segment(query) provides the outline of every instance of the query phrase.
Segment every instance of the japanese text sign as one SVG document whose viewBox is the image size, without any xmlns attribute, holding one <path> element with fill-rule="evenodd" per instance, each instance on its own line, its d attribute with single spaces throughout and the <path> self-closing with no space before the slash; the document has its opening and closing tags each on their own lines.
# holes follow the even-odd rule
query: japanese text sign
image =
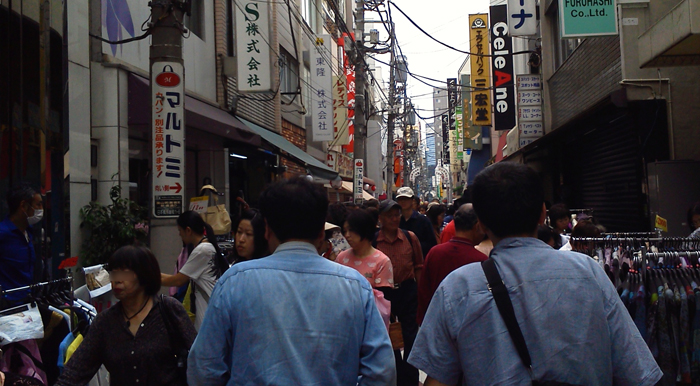
<svg viewBox="0 0 700 386">
<path fill-rule="evenodd" d="M 508 25 L 510 28 L 510 36 L 532 36 L 537 34 L 537 27 L 538 23 L 537 18 L 537 0 L 508 0 L 507 4 L 508 18 Z"/>
<path fill-rule="evenodd" d="M 353 183 L 354 200 L 356 204 L 362 204 L 364 196 L 363 197 L 364 186 L 364 163 L 363 159 L 355 159 L 354 162 L 354 185 Z"/>
<path fill-rule="evenodd" d="M 271 83 L 270 48 L 269 19 L 268 3 L 256 1 L 243 1 L 241 8 L 235 7 L 236 15 L 236 39 L 238 82 L 238 89 L 242 92 L 264 92 L 272 90 Z"/>
<path fill-rule="evenodd" d="M 470 118 L 471 124 L 481 126 L 491 126 L 491 94 L 490 89 L 491 85 L 490 62 L 489 58 L 484 56 L 489 54 L 489 42 L 487 22 L 488 14 L 475 14 L 469 15 L 470 35 L 470 62 L 471 66 L 472 106 L 472 113 Z"/>
<path fill-rule="evenodd" d="M 333 116 L 334 138 L 334 145 L 348 145 L 348 109 L 346 104 L 347 98 L 346 76 L 342 74 L 339 76 L 333 76 Z"/>
<path fill-rule="evenodd" d="M 561 0 L 560 4 L 561 36 L 563 38 L 616 35 L 618 34 L 617 17 L 617 8 L 614 0 Z"/>
<path fill-rule="evenodd" d="M 334 125 L 333 112 L 334 108 L 333 99 L 333 75 L 331 67 L 332 57 L 332 37 L 329 35 L 320 35 L 315 42 L 315 46 L 311 51 L 311 75 L 312 95 L 311 99 L 312 129 L 312 141 L 316 142 L 323 141 L 332 141 L 334 138 Z"/>
<path fill-rule="evenodd" d="M 178 217 L 183 211 L 185 176 L 185 143 L 184 102 L 185 98 L 184 89 L 184 69 L 182 64 L 170 62 L 154 62 L 151 71 L 152 131 L 153 193 L 153 213 L 156 218 Z"/>
</svg>

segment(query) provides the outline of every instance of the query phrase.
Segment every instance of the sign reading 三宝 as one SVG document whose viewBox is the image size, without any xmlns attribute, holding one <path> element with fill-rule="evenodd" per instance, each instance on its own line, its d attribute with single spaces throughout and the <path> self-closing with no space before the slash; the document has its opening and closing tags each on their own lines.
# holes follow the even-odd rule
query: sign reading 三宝
<svg viewBox="0 0 700 386">
<path fill-rule="evenodd" d="M 173 62 L 154 62 L 151 69 L 151 86 L 153 108 L 152 113 L 152 146 L 153 178 L 152 186 L 153 208 L 153 215 L 157 218 L 177 217 L 182 213 L 184 201 L 185 146 L 184 99 L 184 69 L 182 64 Z"/>
<path fill-rule="evenodd" d="M 563 38 L 616 35 L 618 34 L 617 17 L 617 8 L 614 0 L 561 0 L 560 4 L 561 36 Z"/>
<path fill-rule="evenodd" d="M 270 44 L 268 3 L 256 1 L 243 1 L 240 8 L 234 6 L 236 13 L 236 39 L 238 82 L 238 88 L 240 92 L 262 92 L 271 91 Z"/>
<path fill-rule="evenodd" d="M 478 126 L 491 126 L 491 102 L 490 97 L 491 75 L 489 58 L 484 56 L 489 54 L 489 49 L 487 20 L 488 14 L 473 14 L 469 15 L 470 35 L 470 51 L 472 54 L 470 57 L 471 70 L 472 102 L 472 113 L 470 118 L 471 124 Z"/>
</svg>

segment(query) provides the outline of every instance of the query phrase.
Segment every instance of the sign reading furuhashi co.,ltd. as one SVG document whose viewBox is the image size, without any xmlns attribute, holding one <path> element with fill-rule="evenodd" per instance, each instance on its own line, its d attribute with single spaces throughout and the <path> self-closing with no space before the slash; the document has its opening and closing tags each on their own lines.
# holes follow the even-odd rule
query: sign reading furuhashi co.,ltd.
<svg viewBox="0 0 700 386">
<path fill-rule="evenodd" d="M 617 8 L 614 0 L 560 0 L 561 38 L 570 38 L 596 36 L 618 35 L 617 18 Z"/>
</svg>

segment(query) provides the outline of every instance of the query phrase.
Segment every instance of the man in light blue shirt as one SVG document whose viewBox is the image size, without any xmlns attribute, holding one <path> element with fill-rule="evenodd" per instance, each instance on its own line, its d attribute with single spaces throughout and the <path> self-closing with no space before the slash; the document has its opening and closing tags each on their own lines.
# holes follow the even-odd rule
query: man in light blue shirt
<svg viewBox="0 0 700 386">
<path fill-rule="evenodd" d="M 481 264 L 470 264 L 456 270 L 444 280 L 433 297 L 408 362 L 428 374 L 425 386 L 454 385 L 462 378 L 464 385 L 531 385 L 533 380 L 563 382 L 580 385 L 654 385 L 663 375 L 612 284 L 598 264 L 583 254 L 555 250 L 536 238 L 537 225 L 543 223 L 546 214 L 542 184 L 536 172 L 526 166 L 512 163 L 499 163 L 486 169 L 476 177 L 473 184 L 473 204 L 483 228 L 496 245 L 490 254 L 506 287 L 532 360 L 532 376 L 523 364 L 488 286 Z"/>
<path fill-rule="evenodd" d="M 273 254 L 265 258 L 234 265 L 220 278 L 212 294 L 206 314 L 188 359 L 188 383 L 193 385 L 396 385 L 396 375 L 393 351 L 387 330 L 377 309 L 372 289 L 367 280 L 357 271 L 320 257 L 315 246 L 322 242 L 328 201 L 326 192 L 301 177 L 270 186 L 260 196 L 260 209 L 266 221 L 266 236 Z"/>
</svg>

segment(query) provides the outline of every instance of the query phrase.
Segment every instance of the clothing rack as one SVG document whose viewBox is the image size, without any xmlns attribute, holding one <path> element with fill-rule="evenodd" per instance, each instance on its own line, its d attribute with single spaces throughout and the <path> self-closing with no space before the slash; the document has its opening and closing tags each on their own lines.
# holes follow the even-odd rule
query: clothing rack
<svg viewBox="0 0 700 386">
<path fill-rule="evenodd" d="M 606 237 L 653 237 L 660 238 L 662 237 L 660 231 L 653 232 L 605 232 L 600 235 Z"/>
<path fill-rule="evenodd" d="M 53 284 L 68 282 L 71 284 L 71 293 L 72 291 L 72 284 L 73 278 L 71 273 L 69 272 L 67 277 L 50 281 L 37 283 L 29 285 L 6 290 L 3 290 L 0 285 L 0 295 L 5 295 L 9 293 L 31 289 L 37 288 Z"/>
</svg>

